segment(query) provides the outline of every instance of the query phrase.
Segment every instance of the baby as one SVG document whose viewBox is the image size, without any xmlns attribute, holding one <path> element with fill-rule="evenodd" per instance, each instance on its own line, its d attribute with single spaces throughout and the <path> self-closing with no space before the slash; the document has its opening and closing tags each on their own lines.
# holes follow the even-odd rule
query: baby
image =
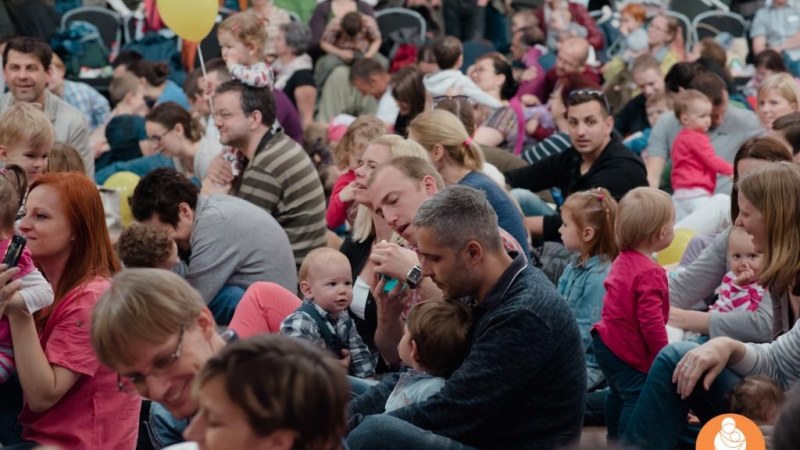
<svg viewBox="0 0 800 450">
<path fill-rule="evenodd" d="M 650 127 L 638 132 L 632 134 L 624 140 L 624 145 L 637 154 L 641 154 L 647 147 L 651 132 L 658 120 L 664 113 L 672 111 L 673 106 L 672 97 L 666 93 L 659 93 L 647 98 L 645 106 L 648 122 Z"/>
<path fill-rule="evenodd" d="M 756 252 L 753 245 L 751 236 L 741 227 L 734 227 L 731 231 L 728 238 L 728 264 L 731 270 L 724 276 L 719 291 L 719 298 L 715 303 L 709 306 L 709 311 L 728 312 L 738 310 L 755 311 L 762 300 L 765 290 L 758 283 L 758 274 L 761 268 L 763 258 L 761 253 Z"/>
<path fill-rule="evenodd" d="M 286 317 L 279 328 L 281 334 L 304 339 L 330 351 L 348 371 L 351 375 L 361 378 L 371 378 L 375 376 L 375 362 L 368 348 L 364 343 L 347 311 L 352 301 L 352 272 L 348 258 L 338 251 L 330 248 L 320 248 L 312 251 L 305 257 L 299 271 L 300 289 L 305 298 L 304 303 L 293 313 Z"/>
<path fill-rule="evenodd" d="M 735 386 L 729 396 L 730 412 L 744 416 L 750 419 L 758 425 L 767 441 L 772 437 L 772 430 L 785 399 L 785 394 L 775 382 L 766 376 L 757 375 L 746 377 Z M 771 448 L 768 441 L 766 448 Z"/>
<path fill-rule="evenodd" d="M 177 245 L 165 232 L 141 223 L 134 223 L 121 233 L 117 245 L 117 252 L 125 267 L 130 268 L 141 267 L 171 269 L 179 260 Z"/>
<path fill-rule="evenodd" d="M 398 351 L 401 361 L 410 368 L 401 375 L 385 406 L 387 412 L 418 402 L 423 401 L 440 390 L 445 385 L 445 378 L 450 376 L 459 366 L 468 352 L 471 312 L 467 306 L 455 300 L 435 300 L 418 303 L 410 310 L 404 334 L 398 346 Z"/>
</svg>

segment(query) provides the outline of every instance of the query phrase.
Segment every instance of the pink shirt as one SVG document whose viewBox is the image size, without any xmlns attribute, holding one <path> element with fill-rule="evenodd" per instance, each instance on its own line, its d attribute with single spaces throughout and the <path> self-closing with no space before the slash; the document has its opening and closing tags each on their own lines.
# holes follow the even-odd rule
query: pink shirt
<svg viewBox="0 0 800 450">
<path fill-rule="evenodd" d="M 302 302 L 296 295 L 279 285 L 271 282 L 258 282 L 251 285 L 247 290 L 236 308 L 228 328 L 236 332 L 239 338 L 243 339 L 253 336 L 266 333 L 275 334 L 279 333 L 281 324 L 283 320 L 301 306 Z"/>
<path fill-rule="evenodd" d="M 717 174 L 732 176 L 733 172 L 732 164 L 716 155 L 710 139 L 706 133 L 686 128 L 682 128 L 675 138 L 670 155 L 672 161 L 671 184 L 674 190 L 681 189 L 702 188 L 711 195 L 715 191 Z"/>
<path fill-rule="evenodd" d="M 111 285 L 108 278 L 96 277 L 85 285 L 70 291 L 54 309 L 39 338 L 49 363 L 69 369 L 79 375 L 75 383 L 54 406 L 42 413 L 31 412 L 26 399 L 19 420 L 23 428 L 23 438 L 42 444 L 61 446 L 71 450 L 103 450 L 108 449 L 131 450 L 137 446 L 138 420 L 141 401 L 139 396 L 122 393 L 117 390 L 117 374 L 101 364 L 95 354 L 90 341 L 91 317 L 92 310 L 101 295 Z"/>
<path fill-rule="evenodd" d="M 634 250 L 625 250 L 615 259 L 609 274 L 604 283 L 606 290 L 600 321 L 594 327 L 604 344 L 619 358 L 634 369 L 647 373 L 656 355 L 667 343 L 666 325 L 669 315 L 669 306 L 668 284 L 665 271 L 648 257 Z"/>
</svg>

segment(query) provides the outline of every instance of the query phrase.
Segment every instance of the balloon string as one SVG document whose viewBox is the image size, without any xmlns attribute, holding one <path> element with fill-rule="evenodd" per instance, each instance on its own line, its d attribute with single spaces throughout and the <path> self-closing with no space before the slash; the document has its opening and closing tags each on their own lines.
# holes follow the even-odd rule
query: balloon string
<svg viewBox="0 0 800 450">
<path fill-rule="evenodd" d="M 205 82 L 208 83 L 207 73 L 203 53 L 202 48 L 199 42 L 197 47 L 202 71 Z M 212 122 L 215 116 L 215 112 L 213 102 L 213 95 L 208 97 L 208 101 L 211 115 Z"/>
</svg>

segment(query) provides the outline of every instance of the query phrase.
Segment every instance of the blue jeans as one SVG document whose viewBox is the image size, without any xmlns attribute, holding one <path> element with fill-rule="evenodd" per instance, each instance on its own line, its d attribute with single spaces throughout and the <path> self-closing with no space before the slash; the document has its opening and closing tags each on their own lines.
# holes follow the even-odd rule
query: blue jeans
<svg viewBox="0 0 800 450">
<path fill-rule="evenodd" d="M 154 448 L 159 449 L 179 443 L 184 442 L 183 433 L 188 426 L 190 421 L 189 419 L 178 419 L 171 415 L 163 406 L 156 402 L 152 402 L 150 407 L 149 416 L 147 424 L 147 431 Z"/>
<path fill-rule="evenodd" d="M 542 216 L 548 216 L 557 214 L 558 213 L 536 194 L 526 189 L 511 189 L 511 195 L 518 203 L 525 217 Z"/>
<path fill-rule="evenodd" d="M 783 52 L 783 59 L 786 66 L 789 72 L 790 72 L 795 76 L 800 76 L 800 60 L 792 60 L 789 56 L 787 52 Z"/>
<path fill-rule="evenodd" d="M 620 359 L 603 343 L 599 336 L 595 335 L 593 341 L 593 346 L 596 358 L 606 378 L 609 388 L 605 401 L 605 418 L 608 431 L 608 439 L 618 440 L 621 432 L 625 430 L 646 380 L 646 374 L 636 370 Z"/>
<path fill-rule="evenodd" d="M 231 285 L 226 285 L 221 289 L 211 301 L 208 306 L 213 315 L 217 325 L 229 325 L 234 312 L 246 290 L 242 287 Z"/>
<path fill-rule="evenodd" d="M 363 379 L 351 376 L 348 376 L 348 380 L 350 384 L 351 390 L 351 398 L 354 398 L 362 394 L 370 389 L 370 388 L 379 383 L 379 381 L 375 380 Z"/>
<path fill-rule="evenodd" d="M 460 443 L 449 438 L 435 434 L 427 430 L 422 429 L 394 416 L 382 414 L 368 416 L 347 436 L 347 444 L 350 450 L 366 449 L 371 450 L 386 450 L 425 449 L 448 450 L 471 450 L 475 448 Z"/>
<path fill-rule="evenodd" d="M 680 342 L 668 346 L 661 350 L 652 365 L 645 384 L 627 427 L 620 438 L 624 447 L 630 446 L 646 450 L 670 450 L 676 445 L 686 424 L 687 414 L 690 408 L 703 424 L 716 416 L 730 411 L 725 396 L 742 378 L 729 369 L 724 369 L 715 379 L 707 392 L 699 382 L 692 394 L 685 400 L 681 399 L 672 380 L 672 375 L 680 359 L 691 349 L 698 347 L 698 343 Z"/>
</svg>

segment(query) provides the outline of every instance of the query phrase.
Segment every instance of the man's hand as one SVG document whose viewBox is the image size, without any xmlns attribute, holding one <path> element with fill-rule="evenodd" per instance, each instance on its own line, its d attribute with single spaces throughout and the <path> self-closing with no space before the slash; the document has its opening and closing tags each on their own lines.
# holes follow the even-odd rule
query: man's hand
<svg viewBox="0 0 800 450">
<path fill-rule="evenodd" d="M 414 266 L 419 265 L 419 260 L 416 253 L 397 244 L 383 241 L 374 246 L 370 258 L 374 265 L 374 272 L 378 274 L 384 274 L 404 284 L 408 273 Z"/>
<path fill-rule="evenodd" d="M 346 349 L 342 349 L 340 353 L 342 357 L 336 361 L 345 369 L 346 372 L 349 368 L 350 364 L 350 351 Z"/>
<path fill-rule="evenodd" d="M 224 186 L 230 184 L 234 178 L 230 164 L 224 159 L 222 155 L 217 155 L 212 160 L 207 168 L 206 179 L 207 179 L 220 186 Z"/>
</svg>

